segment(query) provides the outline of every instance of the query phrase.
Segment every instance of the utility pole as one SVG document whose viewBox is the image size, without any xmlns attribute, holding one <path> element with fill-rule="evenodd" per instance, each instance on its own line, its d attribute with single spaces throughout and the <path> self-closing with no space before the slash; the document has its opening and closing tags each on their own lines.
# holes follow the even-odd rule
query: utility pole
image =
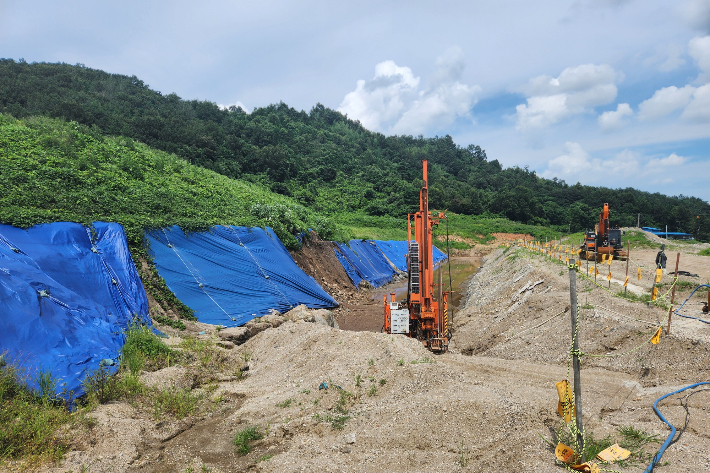
<svg viewBox="0 0 710 473">
<path fill-rule="evenodd" d="M 640 213 L 638 213 L 637 218 L 637 228 L 640 228 Z"/>
<path fill-rule="evenodd" d="M 579 332 L 577 326 L 577 297 L 576 270 L 574 264 L 574 259 L 571 259 L 569 268 L 570 288 L 570 297 L 571 319 L 572 325 L 573 349 L 572 359 L 574 378 L 574 392 L 576 416 L 577 440 L 582 458 L 582 464 L 586 461 L 584 457 L 584 439 L 582 435 L 583 430 L 582 417 L 582 407 L 581 386 L 579 353 L 578 344 Z"/>
</svg>

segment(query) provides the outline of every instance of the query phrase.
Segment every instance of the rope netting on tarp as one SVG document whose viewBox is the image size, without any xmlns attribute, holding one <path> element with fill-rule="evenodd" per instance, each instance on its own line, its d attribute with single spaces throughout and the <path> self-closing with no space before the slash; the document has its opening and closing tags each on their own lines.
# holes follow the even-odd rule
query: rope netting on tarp
<svg viewBox="0 0 710 473">
<path fill-rule="evenodd" d="M 134 320 L 150 324 L 147 297 L 132 260 L 122 226 L 116 223 L 94 222 L 91 228 L 75 223 L 60 222 L 35 226 L 27 230 L 0 224 L 0 354 L 5 353 L 11 361 L 28 370 L 29 388 L 38 389 L 39 373 L 49 374 L 57 381 L 55 395 L 64 390 L 78 396 L 84 393 L 81 383 L 87 371 L 96 370 L 103 359 L 117 360 L 124 342 L 123 330 Z"/>
<path fill-rule="evenodd" d="M 348 264 L 343 264 L 344 268 L 353 282 L 357 287 L 361 280 L 365 280 L 370 283 L 373 287 L 379 287 L 391 281 L 393 277 L 397 272 L 373 241 L 369 240 L 350 240 L 347 244 L 335 243 L 339 249 L 335 250 L 336 255 L 341 262 L 345 261 Z"/>
<path fill-rule="evenodd" d="M 399 271 L 406 272 L 407 270 L 406 254 L 408 253 L 408 248 L 407 241 L 391 240 L 387 241 L 379 240 L 372 240 L 391 263 L 395 265 Z M 433 263 L 436 265 L 447 258 L 447 255 L 434 246 L 432 248 Z"/>
<path fill-rule="evenodd" d="M 407 268 L 406 255 L 408 251 L 407 241 L 387 240 L 351 240 L 346 244 L 336 243 L 338 247 L 335 253 L 356 288 L 362 280 L 366 280 L 374 287 L 379 287 L 391 281 L 397 271 L 406 272 Z M 446 259 L 446 254 L 433 246 L 433 261 L 435 265 Z"/>
<path fill-rule="evenodd" d="M 298 267 L 286 248 L 272 230 L 254 227 L 216 226 L 205 232 L 184 233 L 179 227 L 173 226 L 146 233 L 150 245 L 149 252 L 153 258 L 158 272 L 169 288 L 185 304 L 192 309 L 200 322 L 228 327 L 240 326 L 256 317 L 268 314 L 272 309 L 285 312 L 298 305 L 303 304 L 310 308 L 331 308 L 339 305 L 315 280 Z"/>
</svg>

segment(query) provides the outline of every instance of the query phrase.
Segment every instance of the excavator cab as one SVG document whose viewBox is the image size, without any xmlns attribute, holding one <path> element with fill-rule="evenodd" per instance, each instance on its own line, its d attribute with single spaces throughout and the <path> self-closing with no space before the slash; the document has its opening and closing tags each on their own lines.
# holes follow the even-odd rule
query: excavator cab
<svg viewBox="0 0 710 473">
<path fill-rule="evenodd" d="M 621 230 L 617 228 L 608 230 L 608 241 L 610 246 L 616 249 L 622 249 L 621 236 Z"/>
</svg>

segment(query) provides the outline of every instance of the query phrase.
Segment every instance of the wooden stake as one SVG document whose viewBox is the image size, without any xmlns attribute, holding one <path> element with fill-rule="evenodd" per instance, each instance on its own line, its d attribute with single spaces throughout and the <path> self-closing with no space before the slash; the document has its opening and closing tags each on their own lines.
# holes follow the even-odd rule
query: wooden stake
<svg viewBox="0 0 710 473">
<path fill-rule="evenodd" d="M 630 254 L 630 242 L 627 242 L 627 253 L 626 272 L 626 278 L 628 281 L 628 273 Z M 628 283 L 625 284 L 624 289 L 625 294 L 627 293 L 627 289 Z"/>
<path fill-rule="evenodd" d="M 675 270 L 675 275 L 676 281 L 673 287 L 672 291 L 670 307 L 668 317 L 668 322 L 666 334 L 668 335 L 670 333 L 671 323 L 671 319 L 673 311 L 673 307 L 675 292 L 677 283 L 679 264 L 679 260 L 680 254 L 678 251 L 677 256 Z"/>
<path fill-rule="evenodd" d="M 581 432 L 583 431 L 582 416 L 582 401 L 581 392 L 580 363 L 578 354 L 578 342 L 579 334 L 577 328 L 577 296 L 576 271 L 574 267 L 574 258 L 570 262 L 569 272 L 570 282 L 570 301 L 573 344 L 573 354 L 572 359 L 574 378 L 574 389 L 576 416 L 577 436 L 577 440 L 582 457 L 582 463 L 585 463 L 583 444 L 584 440 Z"/>
</svg>

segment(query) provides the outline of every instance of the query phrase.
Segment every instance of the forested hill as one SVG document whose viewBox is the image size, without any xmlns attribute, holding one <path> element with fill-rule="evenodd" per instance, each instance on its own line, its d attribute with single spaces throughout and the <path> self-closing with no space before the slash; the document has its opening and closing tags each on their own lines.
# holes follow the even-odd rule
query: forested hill
<svg viewBox="0 0 710 473">
<path fill-rule="evenodd" d="M 10 59 L 0 59 L 0 111 L 18 117 L 44 115 L 76 121 L 93 129 L 93 133 L 129 137 L 183 157 L 193 163 L 227 176 L 260 183 L 319 212 L 334 215 L 351 212 L 400 217 L 417 207 L 421 173 L 421 159 L 430 161 L 430 197 L 433 206 L 459 213 L 501 215 L 522 223 L 549 224 L 580 231 L 593 225 L 603 203 L 611 203 L 612 223 L 624 226 L 635 225 L 637 213 L 642 213 L 642 225 L 668 226 L 669 230 L 690 232 L 703 239 L 710 239 L 710 205 L 701 199 L 690 197 L 672 197 L 630 189 L 608 189 L 539 178 L 533 171 L 516 167 L 503 170 L 497 159 L 489 160 L 484 151 L 477 145 L 459 146 L 449 136 L 430 138 L 403 136 L 386 136 L 366 130 L 359 123 L 319 104 L 308 112 L 295 110 L 282 103 L 255 109 L 250 115 L 235 106 L 225 111 L 212 102 L 182 99 L 174 94 L 162 95 L 134 76 L 111 74 L 77 65 L 16 62 Z"/>
</svg>

